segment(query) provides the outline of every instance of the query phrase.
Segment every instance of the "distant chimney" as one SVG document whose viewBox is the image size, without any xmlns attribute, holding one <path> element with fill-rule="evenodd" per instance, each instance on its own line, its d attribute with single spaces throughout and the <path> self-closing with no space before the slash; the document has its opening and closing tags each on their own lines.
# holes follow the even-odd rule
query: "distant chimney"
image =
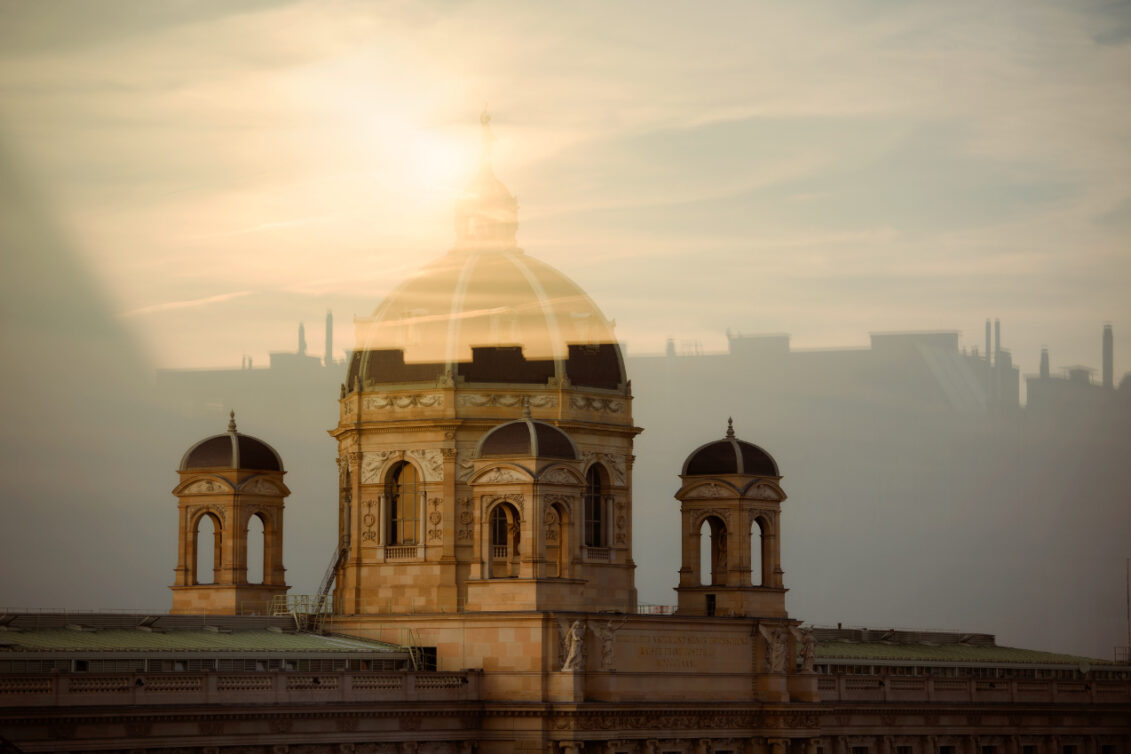
<svg viewBox="0 0 1131 754">
<path fill-rule="evenodd" d="M 1040 379 L 1049 379 L 1050 375 L 1049 360 L 1048 350 L 1047 347 L 1042 347 L 1040 359 Z"/>
<path fill-rule="evenodd" d="M 985 324 L 985 357 L 988 365 L 991 361 L 991 322 L 988 317 Z"/>
<path fill-rule="evenodd" d="M 1103 332 L 1102 348 L 1103 352 L 1102 357 L 1102 371 L 1103 385 L 1104 389 L 1111 390 L 1114 388 L 1113 377 L 1113 332 L 1111 324 L 1105 324 Z"/>
<path fill-rule="evenodd" d="M 994 319 L 994 365 L 998 364 L 1001 351 L 1001 334 L 1000 319 Z"/>
<path fill-rule="evenodd" d="M 326 315 L 325 338 L 324 366 L 329 367 L 333 365 L 333 318 L 332 311 L 328 310 Z"/>
<path fill-rule="evenodd" d="M 666 342 L 666 346 L 665 350 L 666 356 L 671 357 L 676 355 L 675 343 L 673 338 L 669 337 Z"/>
<path fill-rule="evenodd" d="M 300 322 L 298 333 L 298 355 L 302 356 L 306 354 L 306 342 L 304 325 Z"/>
</svg>

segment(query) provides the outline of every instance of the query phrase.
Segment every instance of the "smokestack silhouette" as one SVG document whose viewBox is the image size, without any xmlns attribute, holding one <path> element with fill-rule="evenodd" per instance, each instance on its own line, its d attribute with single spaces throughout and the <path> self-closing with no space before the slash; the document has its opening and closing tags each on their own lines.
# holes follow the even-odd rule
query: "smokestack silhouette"
<svg viewBox="0 0 1131 754">
<path fill-rule="evenodd" d="M 1104 389 L 1110 390 L 1114 388 L 1113 377 L 1113 332 L 1111 324 L 1105 324 L 1103 332 L 1102 347 L 1102 365 L 1103 385 Z"/>
<path fill-rule="evenodd" d="M 1001 347 L 1001 334 L 1000 319 L 994 319 L 994 364 L 998 365 L 999 363 Z"/>
<path fill-rule="evenodd" d="M 988 317 L 985 324 L 985 356 L 988 367 L 991 362 L 991 322 Z"/>
<path fill-rule="evenodd" d="M 298 333 L 298 355 L 302 356 L 306 354 L 306 342 L 304 325 L 300 322 Z"/>
<path fill-rule="evenodd" d="M 332 311 L 328 310 L 326 315 L 325 338 L 324 366 L 328 367 L 333 365 L 333 318 Z"/>
<path fill-rule="evenodd" d="M 1040 379 L 1048 379 L 1050 375 L 1048 350 L 1047 347 L 1042 347 L 1040 359 Z"/>
</svg>

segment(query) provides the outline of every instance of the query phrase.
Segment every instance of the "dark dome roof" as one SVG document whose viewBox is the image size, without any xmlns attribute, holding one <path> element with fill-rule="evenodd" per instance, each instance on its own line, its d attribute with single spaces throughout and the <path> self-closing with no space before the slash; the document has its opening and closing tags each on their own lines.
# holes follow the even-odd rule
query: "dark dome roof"
<svg viewBox="0 0 1131 754">
<path fill-rule="evenodd" d="M 728 419 L 728 428 L 726 436 L 722 439 L 704 444 L 691 453 L 685 462 L 682 471 L 682 475 L 718 475 L 737 474 L 761 476 L 780 476 L 776 462 L 765 450 L 751 443 L 735 438 L 732 424 Z"/>
<path fill-rule="evenodd" d="M 480 442 L 478 457 L 509 456 L 526 456 L 545 457 L 576 460 L 577 456 L 576 450 L 570 438 L 561 430 L 549 424 L 527 418 L 501 424 L 489 431 Z"/>
<path fill-rule="evenodd" d="M 179 467 L 180 471 L 215 468 L 272 471 L 284 471 L 280 455 L 268 444 L 257 438 L 237 432 L 233 412 L 232 412 L 227 432 L 206 438 L 196 443 L 184 454 Z"/>
</svg>

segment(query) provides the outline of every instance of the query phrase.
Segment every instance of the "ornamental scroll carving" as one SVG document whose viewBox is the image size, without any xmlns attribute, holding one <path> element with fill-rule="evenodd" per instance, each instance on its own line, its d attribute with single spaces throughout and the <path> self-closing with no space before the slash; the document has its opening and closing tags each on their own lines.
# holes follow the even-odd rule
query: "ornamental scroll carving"
<svg viewBox="0 0 1131 754">
<path fill-rule="evenodd" d="M 520 493 L 512 493 L 512 494 L 484 496 L 481 499 L 484 511 L 491 505 L 498 502 L 506 502 L 510 503 L 518 510 L 520 517 L 525 517 L 524 499 L 524 495 Z"/>
<path fill-rule="evenodd" d="M 425 481 L 442 481 L 443 477 L 443 457 L 440 449 L 412 449 L 404 452 L 406 456 L 416 461 L 423 471 Z"/>
<path fill-rule="evenodd" d="M 261 477 L 257 477 L 248 481 L 241 487 L 241 491 L 245 493 L 275 496 L 281 495 L 282 492 L 277 485 Z"/>
<path fill-rule="evenodd" d="M 717 483 L 712 482 L 696 487 L 687 494 L 687 498 L 708 498 L 713 499 L 722 497 L 726 494 L 723 487 Z"/>
<path fill-rule="evenodd" d="M 231 491 L 230 486 L 217 480 L 211 479 L 202 479 L 191 483 L 179 494 L 210 494 L 225 493 Z"/>
<path fill-rule="evenodd" d="M 626 544 L 627 530 L 627 524 L 626 503 L 622 500 L 618 500 L 616 504 L 615 535 L 615 544 L 622 545 Z"/>
<path fill-rule="evenodd" d="M 472 526 L 474 519 L 474 515 L 472 511 L 472 499 L 467 497 L 463 497 L 458 500 L 459 511 L 457 515 L 457 519 L 459 526 L 457 530 L 457 540 L 463 542 L 470 542 L 472 539 Z"/>
<path fill-rule="evenodd" d="M 456 475 L 456 479 L 458 483 L 467 483 L 470 479 L 474 472 L 474 463 L 470 452 L 465 450 L 457 450 Z"/>
<path fill-rule="evenodd" d="M 554 467 L 543 473 L 539 480 L 542 482 L 556 484 L 564 484 L 568 485 L 581 483 L 577 476 L 566 469 L 562 467 Z"/>
<path fill-rule="evenodd" d="M 437 498 L 433 498 L 428 502 L 432 509 L 428 515 L 428 519 L 430 526 L 428 533 L 428 537 L 430 541 L 441 541 L 442 537 L 442 529 L 440 525 L 443 517 L 440 511 L 441 500 Z"/>
<path fill-rule="evenodd" d="M 196 519 L 198 514 L 205 513 L 212 515 L 221 522 L 221 528 L 227 528 L 227 519 L 226 510 L 222 508 L 217 508 L 210 505 L 199 505 L 197 506 L 191 506 L 187 508 L 187 514 L 190 522 Z"/>
<path fill-rule="evenodd" d="M 491 469 L 479 477 L 475 482 L 479 484 L 496 484 L 511 483 L 527 481 L 527 477 L 514 470 L 500 467 L 496 467 Z"/>
<path fill-rule="evenodd" d="M 571 407 L 577 410 L 584 410 L 617 414 L 622 413 L 624 409 L 624 404 L 623 400 L 605 398 L 582 396 L 572 396 L 570 400 Z"/>
<path fill-rule="evenodd" d="M 380 473 L 388 459 L 397 454 L 397 451 L 369 451 L 362 454 L 361 467 L 361 483 L 366 484 L 374 484 L 380 482 Z"/>
<path fill-rule="evenodd" d="M 752 499 L 766 501 L 780 502 L 782 498 L 780 494 L 771 485 L 763 484 L 759 484 L 749 491 L 747 496 Z"/>
<path fill-rule="evenodd" d="M 626 464 L 624 458 L 615 454 L 609 453 L 587 451 L 583 453 L 583 459 L 586 465 L 592 462 L 599 462 L 606 466 L 612 477 L 612 482 L 614 486 L 624 486 L 627 478 Z"/>
<path fill-rule="evenodd" d="M 377 533 L 375 529 L 377 522 L 377 517 L 374 511 L 376 505 L 376 501 L 372 499 L 367 499 L 362 502 L 365 512 L 361 517 L 361 523 L 363 527 L 361 534 L 361 539 L 366 542 L 375 542 L 377 538 Z"/>
<path fill-rule="evenodd" d="M 364 410 L 387 410 L 406 409 L 418 407 L 443 407 L 443 394 L 407 394 L 405 395 L 377 395 L 366 397 L 363 404 Z"/>
<path fill-rule="evenodd" d="M 403 452 L 403 456 L 415 461 L 421 469 L 424 481 L 443 481 L 443 455 L 439 449 L 410 449 Z M 361 483 L 366 484 L 376 484 L 381 482 L 381 471 L 390 459 L 396 457 L 401 457 L 402 451 L 388 450 L 368 451 L 362 454 L 361 469 Z"/>
<path fill-rule="evenodd" d="M 511 408 L 521 406 L 524 399 L 528 399 L 531 408 L 554 408 L 558 405 L 556 396 L 550 395 L 530 395 L 495 393 L 460 393 L 457 398 L 457 406 L 478 408 L 489 407 L 496 407 Z"/>
<path fill-rule="evenodd" d="M 553 507 L 549 506 L 546 510 L 544 515 L 545 531 L 545 539 L 548 544 L 556 544 L 558 541 L 558 529 L 560 522 L 559 515 Z"/>
</svg>

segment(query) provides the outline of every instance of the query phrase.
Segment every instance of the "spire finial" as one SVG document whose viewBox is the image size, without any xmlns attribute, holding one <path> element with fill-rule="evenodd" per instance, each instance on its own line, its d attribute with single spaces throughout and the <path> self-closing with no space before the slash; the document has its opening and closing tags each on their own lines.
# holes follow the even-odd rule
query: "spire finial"
<svg viewBox="0 0 1131 754">
<path fill-rule="evenodd" d="M 234 416 L 234 410 L 230 410 L 230 416 L 228 426 L 228 431 L 233 433 L 237 431 L 237 428 Z"/>
<path fill-rule="evenodd" d="M 525 419 L 531 419 L 531 408 L 529 396 L 525 396 L 522 403 L 523 409 L 522 417 Z"/>
<path fill-rule="evenodd" d="M 482 132 L 482 142 L 483 148 L 482 161 L 485 166 L 490 163 L 492 146 L 494 139 L 490 126 L 491 117 L 488 111 L 488 104 L 486 101 L 480 116 L 480 121 Z"/>
<path fill-rule="evenodd" d="M 733 421 L 732 417 L 728 417 L 728 425 L 726 433 L 726 438 L 734 438 L 735 436 L 733 425 Z"/>
</svg>

